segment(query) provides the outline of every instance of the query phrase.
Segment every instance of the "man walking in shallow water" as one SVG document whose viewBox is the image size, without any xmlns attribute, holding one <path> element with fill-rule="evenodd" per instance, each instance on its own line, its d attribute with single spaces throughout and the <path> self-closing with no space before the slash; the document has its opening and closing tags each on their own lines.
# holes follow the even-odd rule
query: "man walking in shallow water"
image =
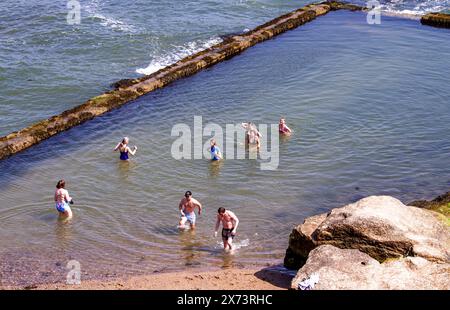
<svg viewBox="0 0 450 310">
<path fill-rule="evenodd" d="M 225 250 L 227 250 L 227 246 L 232 251 L 232 241 L 236 234 L 236 231 L 239 223 L 239 219 L 237 217 L 233 212 L 226 209 L 222 207 L 218 208 L 218 213 L 215 227 L 215 231 L 214 235 L 217 236 L 217 231 L 220 225 L 220 222 L 222 222 L 223 229 L 222 230 L 222 238 Z"/>
<path fill-rule="evenodd" d="M 195 228 L 195 222 L 196 220 L 195 209 L 197 206 L 199 210 L 197 214 L 201 215 L 202 207 L 201 203 L 192 197 L 192 192 L 190 191 L 186 191 L 185 196 L 185 197 L 180 201 L 179 208 L 181 215 L 181 217 L 178 228 L 182 229 L 185 227 L 186 221 L 190 223 L 191 230 Z"/>
</svg>

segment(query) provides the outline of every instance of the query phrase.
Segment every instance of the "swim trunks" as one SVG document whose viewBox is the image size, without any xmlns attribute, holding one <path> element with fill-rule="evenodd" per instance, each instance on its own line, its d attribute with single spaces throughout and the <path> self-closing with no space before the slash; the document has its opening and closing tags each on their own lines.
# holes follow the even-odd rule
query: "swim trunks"
<svg viewBox="0 0 450 310">
<path fill-rule="evenodd" d="M 222 231 L 222 238 L 227 239 L 232 238 L 232 240 L 235 236 L 235 234 L 232 234 L 232 232 L 234 229 L 234 227 L 230 229 L 227 229 L 223 228 Z"/>
<path fill-rule="evenodd" d="M 63 213 L 69 210 L 70 208 L 67 202 L 60 202 L 56 203 L 56 208 L 58 212 Z"/>
<path fill-rule="evenodd" d="M 196 217 L 195 212 L 191 212 L 193 213 L 185 213 L 184 217 L 186 217 L 187 221 L 191 223 L 191 225 L 195 225 Z"/>
</svg>

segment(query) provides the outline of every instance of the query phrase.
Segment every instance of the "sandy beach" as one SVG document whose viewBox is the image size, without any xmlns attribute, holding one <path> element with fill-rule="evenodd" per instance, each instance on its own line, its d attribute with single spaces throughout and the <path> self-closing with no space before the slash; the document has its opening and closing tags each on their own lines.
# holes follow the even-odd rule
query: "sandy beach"
<svg viewBox="0 0 450 310">
<path fill-rule="evenodd" d="M 284 290 L 289 288 L 293 276 L 272 270 L 269 267 L 264 269 L 226 269 L 211 271 L 194 271 L 174 272 L 130 277 L 104 281 L 105 280 L 95 280 L 83 281 L 78 285 L 70 285 L 63 283 L 44 284 L 40 285 L 24 287 L 2 287 L 2 289 L 26 289 L 49 290 L 155 290 L 259 290 Z"/>
</svg>

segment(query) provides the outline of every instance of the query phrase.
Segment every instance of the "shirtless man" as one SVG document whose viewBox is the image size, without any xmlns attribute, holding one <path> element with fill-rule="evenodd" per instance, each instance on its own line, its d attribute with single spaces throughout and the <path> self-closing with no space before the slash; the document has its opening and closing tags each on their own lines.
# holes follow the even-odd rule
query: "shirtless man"
<svg viewBox="0 0 450 310">
<path fill-rule="evenodd" d="M 220 222 L 222 222 L 223 229 L 222 230 L 222 238 L 225 250 L 227 250 L 227 246 L 232 251 L 232 240 L 235 236 L 239 221 L 236 215 L 232 211 L 226 210 L 222 206 L 218 210 L 217 220 L 215 227 L 215 231 L 214 235 L 217 236 L 217 231 L 220 225 Z"/>
<path fill-rule="evenodd" d="M 197 214 L 201 215 L 202 207 L 201 203 L 192 197 L 192 192 L 190 191 L 186 191 L 185 196 L 185 198 L 184 198 L 180 201 L 179 208 L 181 215 L 181 217 L 178 228 L 183 228 L 185 227 L 185 223 L 188 221 L 190 224 L 191 229 L 194 229 L 195 227 L 196 216 L 194 211 L 197 206 L 199 210 Z"/>
</svg>

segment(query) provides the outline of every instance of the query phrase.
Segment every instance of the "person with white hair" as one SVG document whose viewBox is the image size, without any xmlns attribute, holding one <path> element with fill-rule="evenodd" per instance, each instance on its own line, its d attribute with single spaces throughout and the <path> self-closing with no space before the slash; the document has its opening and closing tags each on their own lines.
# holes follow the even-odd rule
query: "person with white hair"
<svg viewBox="0 0 450 310">
<path fill-rule="evenodd" d="M 241 124 L 244 129 L 246 130 L 246 144 L 256 144 L 256 145 L 259 150 L 260 146 L 260 139 L 262 136 L 260 132 L 258 130 L 255 124 L 251 122 L 247 122 L 249 123 L 243 123 Z"/>
</svg>

